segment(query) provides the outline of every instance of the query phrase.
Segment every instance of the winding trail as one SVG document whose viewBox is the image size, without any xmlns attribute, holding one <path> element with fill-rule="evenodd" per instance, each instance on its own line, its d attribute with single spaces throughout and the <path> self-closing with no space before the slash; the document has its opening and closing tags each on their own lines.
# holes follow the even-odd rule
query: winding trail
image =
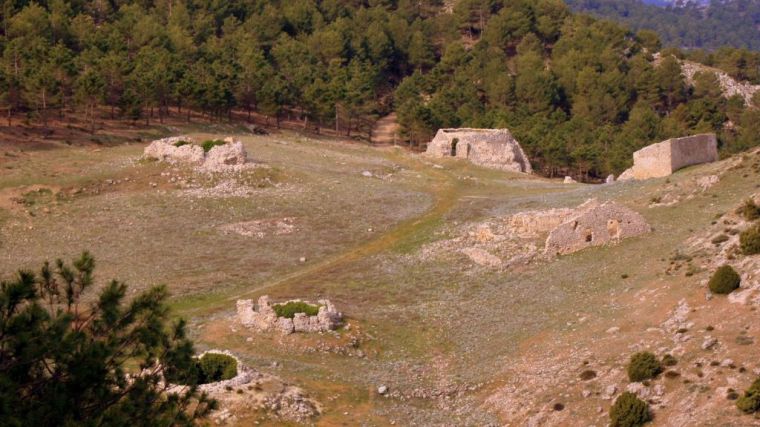
<svg viewBox="0 0 760 427">
<path fill-rule="evenodd" d="M 397 120 L 397 116 L 395 112 L 393 112 L 377 121 L 373 129 L 371 140 L 373 144 L 384 145 L 396 145 L 398 142 L 398 136 L 399 126 Z"/>
<path fill-rule="evenodd" d="M 421 215 L 404 220 L 386 232 L 373 239 L 350 248 L 270 281 L 248 287 L 245 291 L 232 294 L 222 293 L 211 295 L 206 298 L 190 302 L 177 301 L 173 304 L 177 315 L 188 316 L 196 316 L 213 313 L 220 310 L 229 309 L 236 300 L 254 295 L 264 290 L 304 281 L 308 279 L 346 266 L 375 254 L 390 250 L 414 238 L 421 233 L 436 227 L 445 214 L 449 212 L 460 198 L 462 187 L 456 178 L 444 170 L 434 169 L 416 159 L 397 153 L 391 153 L 390 159 L 433 180 L 436 183 L 428 188 L 429 192 L 434 198 L 433 205 Z"/>
</svg>

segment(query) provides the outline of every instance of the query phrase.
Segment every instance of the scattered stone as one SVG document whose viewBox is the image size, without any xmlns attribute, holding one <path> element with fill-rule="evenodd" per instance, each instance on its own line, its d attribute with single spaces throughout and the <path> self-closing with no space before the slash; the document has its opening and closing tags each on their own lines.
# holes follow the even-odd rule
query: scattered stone
<svg viewBox="0 0 760 427">
<path fill-rule="evenodd" d="M 469 248 L 465 248 L 460 251 L 467 256 L 475 263 L 482 266 L 491 267 L 500 267 L 502 264 L 502 260 L 496 256 L 483 249 L 473 247 Z"/>
<path fill-rule="evenodd" d="M 563 182 L 565 184 L 573 184 L 577 183 L 577 181 L 573 179 L 573 178 L 569 176 L 565 176 Z"/>
<path fill-rule="evenodd" d="M 610 334 L 614 334 L 620 331 L 620 327 L 614 326 L 616 327 L 612 327 L 606 330 L 606 333 Z"/>
<path fill-rule="evenodd" d="M 367 177 L 373 177 L 373 176 L 372 172 L 368 171 L 366 171 L 366 170 L 362 172 L 362 176 Z"/>
<path fill-rule="evenodd" d="M 388 387 L 384 385 L 382 385 L 377 388 L 377 390 L 378 394 L 383 395 L 385 395 L 388 391 Z"/>
<path fill-rule="evenodd" d="M 609 174 L 605 180 L 606 185 L 607 184 L 611 184 L 615 182 L 615 176 L 611 174 L 610 175 Z"/>
<path fill-rule="evenodd" d="M 718 342 L 717 338 L 711 337 L 707 336 L 709 337 L 706 337 L 701 346 L 702 350 L 709 350 L 716 346 Z"/>
</svg>

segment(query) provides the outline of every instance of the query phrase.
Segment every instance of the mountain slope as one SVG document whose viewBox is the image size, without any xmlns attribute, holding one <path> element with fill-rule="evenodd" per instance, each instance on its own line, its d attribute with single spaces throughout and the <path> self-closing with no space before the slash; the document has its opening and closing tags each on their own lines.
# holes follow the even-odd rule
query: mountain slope
<svg viewBox="0 0 760 427">
<path fill-rule="evenodd" d="M 566 0 L 572 9 L 624 23 L 636 30 L 651 29 L 658 33 L 666 46 L 674 47 L 716 49 L 723 46 L 729 46 L 739 48 L 760 49 L 760 32 L 757 27 L 760 22 L 760 1 L 756 0 L 742 1 L 730 0 L 705 7 L 704 3 L 693 2 L 677 7 L 671 7 L 677 2 L 671 1 L 643 2 L 639 0 Z"/>
</svg>

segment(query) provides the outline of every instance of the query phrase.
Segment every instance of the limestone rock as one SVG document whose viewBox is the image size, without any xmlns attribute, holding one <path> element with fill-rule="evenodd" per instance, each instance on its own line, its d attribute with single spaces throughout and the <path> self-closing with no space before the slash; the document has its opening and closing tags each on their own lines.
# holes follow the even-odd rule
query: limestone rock
<svg viewBox="0 0 760 427">
<path fill-rule="evenodd" d="M 565 176 L 563 182 L 565 184 L 573 184 L 578 182 L 575 180 L 570 176 Z"/>
<path fill-rule="evenodd" d="M 701 134 L 699 135 L 671 139 L 642 148 L 633 154 L 634 166 L 621 174 L 618 180 L 627 180 L 634 179 L 638 180 L 668 176 L 679 169 L 692 165 L 714 162 L 718 160 L 717 141 L 715 134 Z"/>
<path fill-rule="evenodd" d="M 476 129 L 462 128 L 460 129 L 440 129 L 433 140 L 428 145 L 426 154 L 435 157 L 455 157 L 468 160 L 475 164 L 486 167 L 516 172 L 533 173 L 529 160 L 518 142 L 507 129 Z"/>
<path fill-rule="evenodd" d="M 575 213 L 569 217 L 550 233 L 546 241 L 545 252 L 552 255 L 572 253 L 590 247 L 616 243 L 625 238 L 631 237 L 650 232 L 651 228 L 642 216 L 633 210 L 614 202 L 607 202 L 600 204 L 596 200 L 591 200 L 578 207 Z"/>
<path fill-rule="evenodd" d="M 606 184 L 611 184 L 615 182 L 615 178 L 614 175 L 610 174 L 611 175 L 608 175 L 605 181 Z"/>
</svg>

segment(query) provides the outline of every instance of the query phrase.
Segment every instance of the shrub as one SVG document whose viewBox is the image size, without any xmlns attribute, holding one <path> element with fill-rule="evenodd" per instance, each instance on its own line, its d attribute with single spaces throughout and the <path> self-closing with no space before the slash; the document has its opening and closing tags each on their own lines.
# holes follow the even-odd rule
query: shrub
<svg viewBox="0 0 760 427">
<path fill-rule="evenodd" d="M 224 354 L 216 353 L 207 353 L 198 360 L 199 370 L 199 379 L 198 384 L 203 384 L 227 380 L 233 378 L 237 375 L 237 362 L 235 358 Z"/>
<path fill-rule="evenodd" d="M 226 143 L 222 140 L 207 140 L 201 143 L 201 145 L 204 151 L 204 152 L 208 153 L 213 147 L 223 145 Z"/>
<path fill-rule="evenodd" d="M 273 305 L 273 309 L 278 317 L 283 317 L 292 319 L 298 313 L 303 313 L 310 317 L 318 314 L 320 306 L 310 304 L 300 301 L 292 301 L 285 304 L 277 304 Z"/>
<path fill-rule="evenodd" d="M 760 224 L 757 224 L 744 231 L 740 235 L 740 246 L 742 251 L 745 255 L 749 255 L 760 254 Z"/>
<path fill-rule="evenodd" d="M 742 411 L 746 413 L 752 413 L 760 411 L 760 377 L 753 382 L 753 383 L 745 392 L 743 396 L 739 398 L 736 403 L 737 407 Z"/>
<path fill-rule="evenodd" d="M 667 354 L 663 356 L 662 360 L 662 364 L 666 366 L 674 366 L 678 363 L 676 358 L 670 354 Z"/>
<path fill-rule="evenodd" d="M 175 148 L 176 147 L 179 147 L 192 144 L 189 141 L 181 140 L 174 143 Z"/>
<path fill-rule="evenodd" d="M 758 207 L 752 199 L 747 199 L 743 205 L 739 208 L 738 213 L 742 215 L 747 221 L 752 221 L 760 219 L 760 207 Z"/>
<path fill-rule="evenodd" d="M 630 381 L 635 382 L 640 382 L 647 379 L 655 378 L 662 370 L 661 364 L 657 359 L 655 355 L 649 352 L 639 352 L 632 356 L 627 368 L 627 371 Z"/>
<path fill-rule="evenodd" d="M 729 237 L 725 234 L 720 234 L 713 238 L 711 241 L 714 245 L 719 245 L 729 240 Z"/>
<path fill-rule="evenodd" d="M 716 294 L 728 294 L 739 287 L 741 279 L 738 273 L 729 265 L 725 265 L 718 268 L 713 275 L 708 284 L 710 291 Z"/>
<path fill-rule="evenodd" d="M 635 427 L 644 425 L 652 419 L 649 409 L 649 405 L 640 399 L 635 394 L 628 392 L 623 392 L 616 400 L 610 410 L 610 427 Z"/>
</svg>

